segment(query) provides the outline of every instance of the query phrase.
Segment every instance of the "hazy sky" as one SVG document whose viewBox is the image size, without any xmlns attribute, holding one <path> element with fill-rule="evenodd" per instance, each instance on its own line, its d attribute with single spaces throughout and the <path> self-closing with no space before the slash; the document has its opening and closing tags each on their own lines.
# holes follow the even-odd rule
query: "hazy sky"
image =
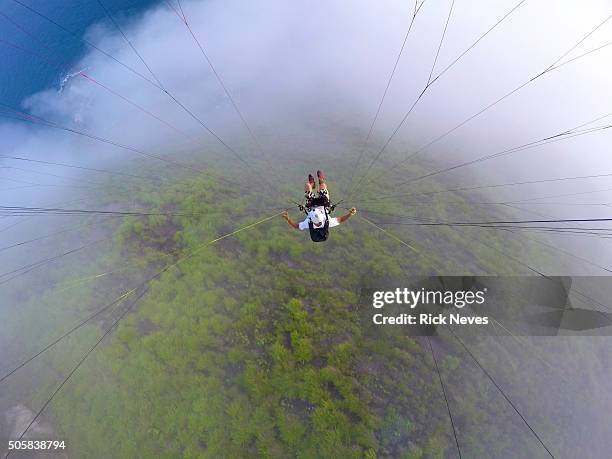
<svg viewBox="0 0 612 459">
<path fill-rule="evenodd" d="M 296 120 L 334 115 L 346 117 L 345 122 L 368 128 L 414 8 L 410 2 L 333 1 L 324 3 L 268 1 L 259 2 L 213 1 L 184 3 L 188 19 L 250 123 L 266 131 L 280 130 L 287 115 Z M 397 137 L 418 147 L 543 70 L 581 37 L 610 14 L 604 2 L 527 1 L 429 89 Z M 609 50 L 605 49 L 542 78 L 453 134 L 443 145 L 451 151 L 430 151 L 430 155 L 456 154 L 455 149 L 478 148 L 484 153 L 570 127 L 610 110 L 608 84 L 612 67 Z M 240 128 L 234 113 L 183 24 L 165 3 L 123 25 L 127 35 L 167 88 L 216 130 L 229 126 Z M 184 140 L 178 134 L 83 78 L 74 78 L 60 95 L 55 88 L 32 96 L 24 105 L 36 113 L 68 123 L 76 122 L 87 130 L 132 144 L 151 146 Z M 388 135 L 425 84 L 451 2 L 430 0 L 424 4 L 415 22 L 378 123 L 374 145 Z M 95 79 L 182 128 L 196 130 L 199 126 L 162 92 L 94 50 L 72 67 L 76 70 L 84 68 Z M 459 0 L 455 3 L 434 75 L 468 47 L 474 40 L 513 7 L 517 1 L 484 2 Z M 106 22 L 89 30 L 88 39 L 151 79 L 150 75 L 111 24 Z M 608 22 L 568 58 L 612 40 L 612 21 Z M 54 145 L 44 139 L 46 156 L 57 150 Z M 61 154 L 69 154 L 70 145 L 60 141 Z M 23 146 L 32 153 L 31 139 Z"/>
</svg>

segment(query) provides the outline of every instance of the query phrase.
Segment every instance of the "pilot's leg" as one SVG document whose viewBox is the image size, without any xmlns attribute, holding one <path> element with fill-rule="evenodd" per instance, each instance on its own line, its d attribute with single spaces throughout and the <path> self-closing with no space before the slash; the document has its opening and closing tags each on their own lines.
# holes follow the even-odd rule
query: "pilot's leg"
<svg viewBox="0 0 612 459">
<path fill-rule="evenodd" d="M 319 181 L 319 196 L 322 197 L 326 197 L 329 202 L 330 196 L 329 191 L 326 183 L 326 179 L 324 174 L 321 170 L 317 170 L 317 174 Z"/>
<path fill-rule="evenodd" d="M 315 192 L 314 190 L 316 185 L 315 182 L 314 177 L 310 174 L 309 173 L 308 180 L 305 184 L 304 191 L 305 189 L 305 193 L 306 207 L 309 207 L 309 204 L 311 200 L 315 198 Z"/>
</svg>

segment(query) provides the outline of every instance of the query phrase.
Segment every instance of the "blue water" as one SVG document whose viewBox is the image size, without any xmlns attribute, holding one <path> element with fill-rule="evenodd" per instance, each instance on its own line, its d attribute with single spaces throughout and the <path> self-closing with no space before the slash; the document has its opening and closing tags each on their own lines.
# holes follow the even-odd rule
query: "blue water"
<svg viewBox="0 0 612 459">
<path fill-rule="evenodd" d="M 12 0 L 0 0 L 0 103 L 15 105 L 28 96 L 50 86 L 58 87 L 65 73 L 62 67 L 63 62 L 71 63 L 79 59 L 87 50 L 87 45 L 77 38 L 25 8 Z M 18 0 L 36 10 L 80 36 L 94 23 L 101 21 L 108 21 L 104 11 L 96 0 Z M 138 14 L 143 10 L 157 2 L 157 0 L 101 0 L 107 9 L 119 22 Z M 5 41 L 40 54 L 37 55 L 28 53 L 7 45 Z M 26 33 L 6 19 L 3 15 L 7 16 L 28 33 Z M 40 55 L 44 55 L 47 60 L 41 59 Z M 35 35 L 36 40 L 27 34 Z"/>
</svg>

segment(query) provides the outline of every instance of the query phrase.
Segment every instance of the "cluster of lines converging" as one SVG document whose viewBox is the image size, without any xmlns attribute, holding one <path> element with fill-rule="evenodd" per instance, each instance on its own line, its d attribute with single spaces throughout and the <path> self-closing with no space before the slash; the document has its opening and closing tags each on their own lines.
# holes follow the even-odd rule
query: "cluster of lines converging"
<svg viewBox="0 0 612 459">
<path fill-rule="evenodd" d="M 438 63 L 456 7 L 454 0 L 449 0 L 448 13 L 442 18 L 443 30 L 432 57 L 427 79 L 390 134 L 371 156 L 366 155 L 409 41 L 422 14 L 429 6 L 426 0 L 416 0 L 410 13 L 400 47 L 394 58 L 363 142 L 351 162 L 351 176 L 344 201 L 352 202 L 359 190 L 392 174 L 402 178 L 391 194 L 359 198 L 357 203 L 366 205 L 410 196 L 428 199 L 405 204 L 429 206 L 433 195 L 508 187 L 610 178 L 612 173 L 555 177 L 422 191 L 404 191 L 401 187 L 417 184 L 437 176 L 566 140 L 604 132 L 612 128 L 611 113 L 600 114 L 577 125 L 513 146 L 417 176 L 406 178 L 402 175 L 408 162 L 524 88 L 552 73 L 612 46 L 612 41 L 587 50 L 576 56 L 570 56 L 611 19 L 612 14 L 596 24 L 558 57 L 546 63 L 534 75 L 388 167 L 374 175 L 375 168 L 410 116 L 443 77 L 448 78 L 454 68 L 496 29 L 523 8 L 528 0 L 517 1 L 440 71 Z M 20 0 L 11 0 L 30 14 L 51 24 L 140 80 L 163 97 L 202 129 L 204 134 L 229 153 L 254 181 L 270 184 L 280 198 L 283 194 L 277 185 L 280 181 L 270 179 L 270 170 L 254 160 L 266 161 L 264 148 L 250 122 L 215 65 L 181 1 L 165 0 L 165 4 L 181 24 L 243 127 L 256 154 L 249 157 L 232 146 L 191 107 L 165 85 L 156 70 L 136 47 L 102 0 L 95 0 L 123 41 L 147 71 L 141 72 L 49 16 Z M 425 218 L 414 215 L 385 214 L 366 207 L 362 209 L 361 220 L 413 252 L 424 255 L 418 244 L 400 237 L 384 227 L 421 227 L 474 228 L 522 235 L 529 232 L 603 238 L 612 238 L 612 217 L 556 218 L 530 211 L 539 217 L 528 219 L 487 219 L 468 221 Z M 45 401 L 17 439 L 22 439 L 80 366 L 147 293 L 150 283 L 203 249 L 233 235 L 267 222 L 278 216 L 282 207 L 256 210 L 275 212 L 224 234 L 215 236 L 187 254 L 171 261 L 141 282 L 79 321 L 28 357 L 15 363 L 0 379 L 1 383 L 83 327 L 110 311 L 119 313 Z M 79 225 L 71 225 L 56 231 L 1 247 L 0 252 L 62 235 L 100 222 L 96 218 L 152 217 L 203 218 L 203 214 L 154 211 L 143 209 L 113 210 L 72 207 L 66 202 L 42 207 L 0 205 L 0 220 L 16 218 L 22 219 L 0 229 L 1 233 L 27 219 L 39 216 L 86 216 L 93 219 Z M 0 102 L 0 117 L 46 129 L 60 131 L 101 145 L 126 151 L 163 164 L 220 180 L 234 186 L 241 186 L 234 179 L 211 172 L 206 165 L 180 161 L 71 125 L 64 124 L 4 103 Z M 18 164 L 28 163 L 40 168 L 62 168 L 121 177 L 126 183 L 126 193 L 145 183 L 157 185 L 169 180 L 161 175 L 144 175 L 65 162 L 37 159 L 15 154 L 1 154 L 0 159 L 8 170 L 20 170 L 72 181 L 61 185 L 8 179 L 24 187 L 64 186 L 86 189 L 101 189 L 102 183 L 72 176 L 67 177 L 44 171 L 21 169 Z M 90 72 L 83 70 L 74 74 L 103 91 L 119 103 L 128 105 L 190 145 L 204 145 L 203 137 L 193 135 L 182 126 L 167 120 L 163 113 L 139 103 Z M 33 31 L 1 10 L 0 18 L 28 37 L 28 46 L 0 39 L 0 44 L 40 60 L 66 73 L 71 72 L 71 64 Z M 554 457 L 548 444 L 503 388 L 483 366 L 464 341 L 450 328 L 448 333 L 459 343 L 529 430 L 547 454 Z M 101 238 L 0 274 L 0 286 L 29 272 L 94 246 L 109 238 Z M 442 376 L 432 338 L 427 338 L 458 455 L 462 457 L 461 441 L 449 399 L 449 389 Z M 465 200 L 443 202 L 444 205 L 501 206 L 516 208 L 523 205 L 554 204 L 538 201 L 552 196 L 541 196 L 526 199 L 483 202 Z M 480 244 L 538 275 L 548 278 L 547 273 L 477 238 Z M 550 248 L 589 263 L 607 272 L 612 272 L 610 268 L 569 251 L 538 241 Z M 583 292 L 574 291 L 575 296 L 599 309 L 607 307 Z M 563 206 L 573 205 L 609 207 L 612 203 L 581 203 L 561 202 Z M 606 190 L 582 191 L 555 195 L 563 198 Z M 86 277 L 94 280 L 110 273 L 106 272 Z M 374 220 L 371 216 L 387 217 L 386 221 Z"/>
</svg>

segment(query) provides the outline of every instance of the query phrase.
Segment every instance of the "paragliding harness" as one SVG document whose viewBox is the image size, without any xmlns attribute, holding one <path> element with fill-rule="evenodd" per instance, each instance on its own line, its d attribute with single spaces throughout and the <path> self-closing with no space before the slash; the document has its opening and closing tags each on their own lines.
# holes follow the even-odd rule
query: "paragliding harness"
<svg viewBox="0 0 612 459">
<path fill-rule="evenodd" d="M 299 204 L 297 207 L 307 215 L 312 208 L 317 207 L 323 207 L 325 214 L 325 222 L 323 226 L 315 228 L 313 222 L 309 219 L 308 223 L 310 236 L 313 242 L 323 242 L 327 240 L 329 235 L 329 214 L 334 211 L 337 204 L 331 205 L 327 196 L 321 196 L 307 200 L 306 205 Z"/>
</svg>

